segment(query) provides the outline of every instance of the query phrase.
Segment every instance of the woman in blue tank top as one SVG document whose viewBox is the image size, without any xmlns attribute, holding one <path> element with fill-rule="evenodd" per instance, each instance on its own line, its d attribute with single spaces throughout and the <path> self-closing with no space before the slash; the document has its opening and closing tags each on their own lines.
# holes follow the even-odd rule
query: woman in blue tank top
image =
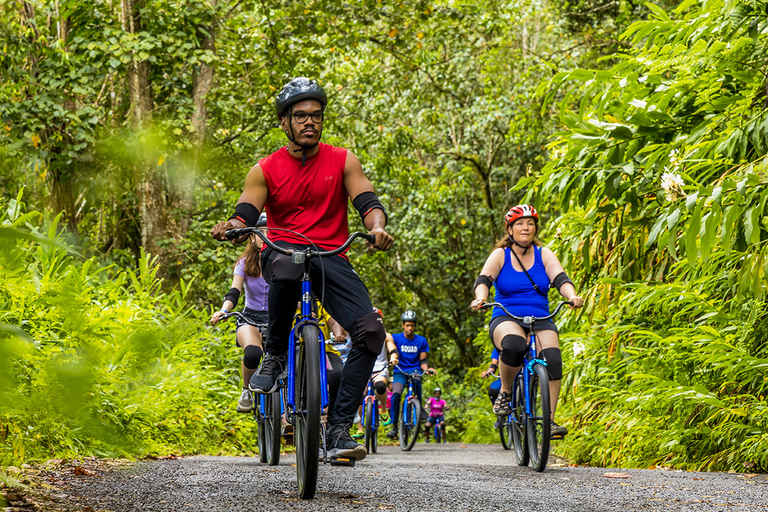
<svg viewBox="0 0 768 512">
<path fill-rule="evenodd" d="M 477 311 L 486 301 L 492 285 L 495 289 L 495 300 L 512 313 L 519 316 L 549 316 L 548 292 L 551 284 L 558 288 L 561 295 L 572 302 L 574 307 L 580 307 L 584 304 L 555 254 L 550 249 L 543 247 L 536 236 L 538 231 L 538 214 L 532 205 L 519 205 L 510 209 L 505 216 L 508 236 L 498 242 L 486 261 L 482 271 L 475 284 L 474 292 L 475 296 L 470 308 Z M 501 380 L 501 389 L 494 403 L 494 413 L 500 416 L 508 416 L 511 412 L 510 402 L 513 382 L 521 367 L 528 345 L 528 327 L 504 314 L 500 308 L 495 308 L 489 326 L 489 333 L 496 349 L 500 352 L 499 365 Z M 562 364 L 557 327 L 551 320 L 536 323 L 538 355 L 547 361 L 550 380 L 552 435 L 566 435 L 567 429 L 554 423 L 554 414 L 559 395 L 562 375 Z"/>
</svg>

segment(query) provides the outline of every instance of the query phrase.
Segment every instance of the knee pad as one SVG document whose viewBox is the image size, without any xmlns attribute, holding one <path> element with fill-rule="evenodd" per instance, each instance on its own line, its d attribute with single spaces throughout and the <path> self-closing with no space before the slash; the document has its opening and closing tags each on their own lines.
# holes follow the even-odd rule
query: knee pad
<svg viewBox="0 0 768 512">
<path fill-rule="evenodd" d="M 501 341 L 502 350 L 500 354 L 500 360 L 509 366 L 518 367 L 522 365 L 528 346 L 528 340 L 522 336 L 516 335 L 506 335 Z"/>
<path fill-rule="evenodd" d="M 374 383 L 374 389 L 376 393 L 377 394 L 381 395 L 385 394 L 387 390 L 387 386 L 385 382 L 383 381 L 377 381 L 375 382 Z"/>
<path fill-rule="evenodd" d="M 361 346 L 376 354 L 380 353 L 384 343 L 386 336 L 382 318 L 378 313 L 371 313 L 352 323 L 347 329 L 350 335 L 353 346 Z"/>
<path fill-rule="evenodd" d="M 562 377 L 562 363 L 561 350 L 558 348 L 548 348 L 540 350 L 540 357 L 547 362 L 547 370 L 551 380 L 560 380 Z"/>
<path fill-rule="evenodd" d="M 243 362 L 244 366 L 248 369 L 253 370 L 257 369 L 260 363 L 263 354 L 263 350 L 259 347 L 254 345 L 249 345 L 244 348 L 244 353 Z"/>
</svg>

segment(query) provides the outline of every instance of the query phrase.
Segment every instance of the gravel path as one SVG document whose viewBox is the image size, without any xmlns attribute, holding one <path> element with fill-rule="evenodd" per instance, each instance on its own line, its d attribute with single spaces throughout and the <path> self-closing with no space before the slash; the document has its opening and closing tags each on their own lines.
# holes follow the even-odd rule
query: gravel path
<svg viewBox="0 0 768 512">
<path fill-rule="evenodd" d="M 768 476 L 652 470 L 624 470 L 576 467 L 552 463 L 543 474 L 515 465 L 513 452 L 502 450 L 499 445 L 419 444 L 410 452 L 403 452 L 397 447 L 380 447 L 380 453 L 370 456 L 353 468 L 321 466 L 316 500 L 299 500 L 296 494 L 294 456 L 283 454 L 280 465 L 275 468 L 260 464 L 256 458 L 218 457 L 198 457 L 146 462 L 72 478 L 62 491 L 76 509 L 98 511 L 205 511 L 362 510 L 428 511 L 453 510 L 599 511 L 661 510 L 688 511 L 768 511 Z M 621 473 L 629 478 L 608 478 L 606 473 Z"/>
</svg>

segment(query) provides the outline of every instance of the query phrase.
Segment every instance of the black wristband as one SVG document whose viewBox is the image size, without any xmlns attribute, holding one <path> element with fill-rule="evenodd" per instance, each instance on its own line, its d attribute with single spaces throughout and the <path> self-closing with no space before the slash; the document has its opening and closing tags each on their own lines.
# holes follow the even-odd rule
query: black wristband
<svg viewBox="0 0 768 512">
<path fill-rule="evenodd" d="M 236 205 L 235 212 L 228 220 L 236 219 L 241 221 L 248 227 L 254 227 L 259 219 L 260 213 L 256 207 L 249 203 L 242 202 Z"/>
<path fill-rule="evenodd" d="M 498 368 L 498 366 L 497 365 L 492 363 L 492 364 L 489 365 L 488 369 L 492 371 L 490 372 L 495 372 Z"/>
<path fill-rule="evenodd" d="M 352 201 L 353 205 L 359 213 L 362 220 L 364 221 L 366 216 L 374 209 L 379 209 L 385 214 L 385 223 L 387 222 L 388 218 L 386 211 L 374 192 L 366 191 L 356 196 Z"/>
<path fill-rule="evenodd" d="M 388 350 L 388 358 L 391 358 L 391 355 L 398 352 L 396 351 L 398 350 Z"/>
</svg>

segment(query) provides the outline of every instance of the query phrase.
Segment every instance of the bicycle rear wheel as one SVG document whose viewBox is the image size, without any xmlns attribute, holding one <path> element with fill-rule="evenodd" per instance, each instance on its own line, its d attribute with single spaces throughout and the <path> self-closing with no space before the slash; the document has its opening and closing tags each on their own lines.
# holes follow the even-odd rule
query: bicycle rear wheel
<svg viewBox="0 0 768 512">
<path fill-rule="evenodd" d="M 513 442 L 512 433 L 512 428 L 513 430 L 511 415 L 506 417 L 499 417 L 499 425 L 498 430 L 502 446 L 504 450 L 510 450 L 512 446 Z"/>
<path fill-rule="evenodd" d="M 376 452 L 372 445 L 373 440 L 375 434 L 373 430 L 373 406 L 367 398 L 364 403 L 365 413 L 365 433 L 364 435 L 365 445 L 367 453 Z"/>
<path fill-rule="evenodd" d="M 515 448 L 516 459 L 519 466 L 527 466 L 530 458 L 530 452 L 526 429 L 527 418 L 525 410 L 525 395 L 523 377 L 522 373 L 519 373 L 516 379 L 515 390 L 513 400 L 513 412 L 508 418 L 508 425 L 512 438 L 512 442 Z"/>
<path fill-rule="evenodd" d="M 316 493 L 318 466 L 318 455 L 320 444 L 321 401 L 319 332 L 316 325 L 305 325 L 302 331 L 302 342 L 297 348 L 298 356 L 296 361 L 294 406 L 296 410 L 295 419 L 295 434 L 297 469 L 297 482 L 300 499 L 312 499 Z"/>
<path fill-rule="evenodd" d="M 266 424 L 264 415 L 261 412 L 262 403 L 264 399 L 264 395 L 256 394 L 253 413 L 254 418 L 257 424 L 258 436 L 257 443 L 259 454 L 259 461 L 262 463 L 268 463 L 267 454 L 268 451 L 266 443 Z"/>
<path fill-rule="evenodd" d="M 399 421 L 400 425 L 399 432 L 401 449 L 404 451 L 410 451 L 413 447 L 417 439 L 421 423 L 421 405 L 418 399 L 414 395 L 407 397 L 403 402 L 403 409 L 401 413 Z"/>
<path fill-rule="evenodd" d="M 546 468 L 549 453 L 551 420 L 550 398 L 547 372 L 545 367 L 536 363 L 533 368 L 533 374 L 531 379 L 530 394 L 529 399 L 533 416 L 528 418 L 527 425 L 529 450 L 532 465 L 536 471 L 541 472 Z"/>
<path fill-rule="evenodd" d="M 265 404 L 265 414 L 264 421 L 266 462 L 270 465 L 274 466 L 279 464 L 281 445 L 281 418 L 280 395 L 280 390 L 264 396 Z"/>
</svg>

